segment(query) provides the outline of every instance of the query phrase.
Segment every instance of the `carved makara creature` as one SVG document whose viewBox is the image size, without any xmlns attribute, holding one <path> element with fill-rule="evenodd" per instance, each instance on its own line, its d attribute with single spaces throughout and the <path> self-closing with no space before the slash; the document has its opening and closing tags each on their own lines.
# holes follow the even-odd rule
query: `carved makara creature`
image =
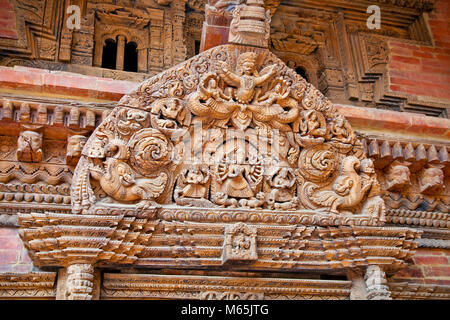
<svg viewBox="0 0 450 320">
<path fill-rule="evenodd" d="M 369 184 L 363 184 L 362 178 L 358 173 L 361 163 L 359 159 L 353 156 L 350 156 L 343 159 L 341 167 L 340 173 L 333 185 L 332 190 L 328 190 L 320 191 L 311 195 L 311 199 L 316 203 L 327 208 L 334 213 L 339 213 L 338 209 L 354 207 L 359 204 L 364 197 L 366 192 L 370 186 Z"/>
<path fill-rule="evenodd" d="M 126 202 L 141 201 L 136 205 L 140 209 L 145 209 L 151 206 L 156 206 L 155 199 L 164 191 L 168 177 L 166 173 L 162 172 L 157 176 L 153 178 L 146 178 L 136 179 L 136 174 L 130 166 L 125 162 L 129 157 L 129 152 L 128 147 L 119 140 L 114 140 L 109 143 L 108 148 L 115 151 L 115 155 L 106 159 L 104 163 L 104 170 L 101 170 L 98 166 L 92 167 L 90 171 L 93 178 L 99 181 L 102 188 L 109 196 L 117 200 Z"/>
</svg>

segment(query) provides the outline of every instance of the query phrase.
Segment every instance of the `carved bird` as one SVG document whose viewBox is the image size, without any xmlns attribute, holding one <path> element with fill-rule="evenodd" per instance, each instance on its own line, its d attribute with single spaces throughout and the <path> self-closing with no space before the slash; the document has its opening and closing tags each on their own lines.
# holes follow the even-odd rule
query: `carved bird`
<svg viewBox="0 0 450 320">
<path fill-rule="evenodd" d="M 317 204 L 329 208 L 329 212 L 338 213 L 340 208 L 350 208 L 360 203 L 370 185 L 366 186 L 363 186 L 362 180 L 356 171 L 360 168 L 360 163 L 359 159 L 353 156 L 349 156 L 343 160 L 339 177 L 335 181 L 331 190 L 320 191 L 311 195 L 311 200 Z"/>
<path fill-rule="evenodd" d="M 147 178 L 135 179 L 135 175 L 133 170 L 126 162 L 128 150 L 126 146 L 122 144 L 112 146 L 118 150 L 115 156 L 109 158 L 104 162 L 105 166 L 104 174 L 100 175 L 96 175 L 102 188 L 108 195 L 117 200 L 127 202 L 142 200 L 137 205 L 137 209 L 145 209 L 152 205 L 156 205 L 153 200 L 159 196 L 164 190 L 169 176 L 165 173 L 160 173 L 160 175 L 154 178 Z"/>
</svg>

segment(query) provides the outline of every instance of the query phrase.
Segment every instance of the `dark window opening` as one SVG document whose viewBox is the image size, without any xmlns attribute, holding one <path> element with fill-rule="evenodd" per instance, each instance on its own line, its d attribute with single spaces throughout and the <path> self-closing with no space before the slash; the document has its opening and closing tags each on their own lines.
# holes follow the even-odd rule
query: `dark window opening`
<svg viewBox="0 0 450 320">
<path fill-rule="evenodd" d="M 308 81 L 308 77 L 306 73 L 306 70 L 302 67 L 297 67 L 295 70 L 297 73 L 298 74 L 303 77 L 306 81 Z"/>
<path fill-rule="evenodd" d="M 103 47 L 102 62 L 102 68 L 115 69 L 116 69 L 117 44 L 116 41 L 115 41 L 111 39 L 107 39 Z"/>
<path fill-rule="evenodd" d="M 135 72 L 139 71 L 138 70 L 138 59 L 137 44 L 134 42 L 130 42 L 125 45 L 124 63 L 124 71 Z"/>
<path fill-rule="evenodd" d="M 195 40 L 194 49 L 195 47 L 195 55 L 198 55 L 200 52 L 200 42 L 199 40 Z"/>
</svg>

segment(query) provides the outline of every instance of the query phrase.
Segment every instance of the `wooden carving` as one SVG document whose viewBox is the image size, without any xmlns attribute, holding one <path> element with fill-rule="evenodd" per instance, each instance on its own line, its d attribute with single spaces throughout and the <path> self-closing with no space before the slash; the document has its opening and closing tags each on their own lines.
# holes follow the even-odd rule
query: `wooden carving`
<svg viewBox="0 0 450 320">
<path fill-rule="evenodd" d="M 18 147 L 17 148 L 17 160 L 25 162 L 41 162 L 43 157 L 42 144 L 42 133 L 40 132 L 30 130 L 26 130 L 21 132 L 17 142 Z"/>
<path fill-rule="evenodd" d="M 171 205 L 174 198 L 176 205 L 206 208 L 234 208 L 288 211 L 316 210 L 324 214 L 367 217 L 376 224 L 384 221 L 384 207 L 372 162 L 364 157 L 361 144 L 347 121 L 319 91 L 304 81 L 267 50 L 225 45 L 210 50 L 144 83 L 134 92 L 122 99 L 118 106 L 96 130 L 87 143 L 75 173 L 72 195 L 74 213 L 95 213 L 97 209 L 104 207 L 119 210 L 136 206 L 139 210 Z"/>
<path fill-rule="evenodd" d="M 257 260 L 256 243 L 256 234 L 257 232 L 255 227 L 251 227 L 243 223 L 238 223 L 236 224 L 227 226 L 225 230 L 225 234 L 223 254 L 222 258 L 223 264 L 230 260 L 246 261 L 247 260 Z"/>
</svg>

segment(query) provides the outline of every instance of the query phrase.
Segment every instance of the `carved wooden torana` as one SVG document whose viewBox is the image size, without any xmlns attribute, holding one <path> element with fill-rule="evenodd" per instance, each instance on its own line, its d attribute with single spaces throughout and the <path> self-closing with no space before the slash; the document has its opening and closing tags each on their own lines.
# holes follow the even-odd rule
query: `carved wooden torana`
<svg viewBox="0 0 450 320">
<path fill-rule="evenodd" d="M 229 44 L 210 49 L 146 81 L 119 102 L 117 106 L 97 128 L 87 141 L 75 171 L 72 184 L 72 214 L 54 213 L 18 214 L 22 238 L 37 266 L 67 266 L 66 298 L 71 299 L 92 299 L 95 267 L 116 266 L 154 267 L 219 270 L 224 267 L 238 270 L 302 272 L 311 270 L 344 272 L 366 268 L 367 299 L 390 298 L 384 274 L 402 268 L 413 254 L 420 231 L 408 228 L 381 228 L 385 221 L 385 207 L 372 160 L 367 157 L 359 140 L 345 118 L 328 99 L 263 46 L 250 46 L 245 32 L 238 37 L 241 44 Z M 231 297 L 231 292 L 208 292 L 195 297 Z M 257 297 L 264 297 L 270 287 L 258 287 Z M 297 298 L 296 293 L 285 293 L 285 298 Z"/>
</svg>

